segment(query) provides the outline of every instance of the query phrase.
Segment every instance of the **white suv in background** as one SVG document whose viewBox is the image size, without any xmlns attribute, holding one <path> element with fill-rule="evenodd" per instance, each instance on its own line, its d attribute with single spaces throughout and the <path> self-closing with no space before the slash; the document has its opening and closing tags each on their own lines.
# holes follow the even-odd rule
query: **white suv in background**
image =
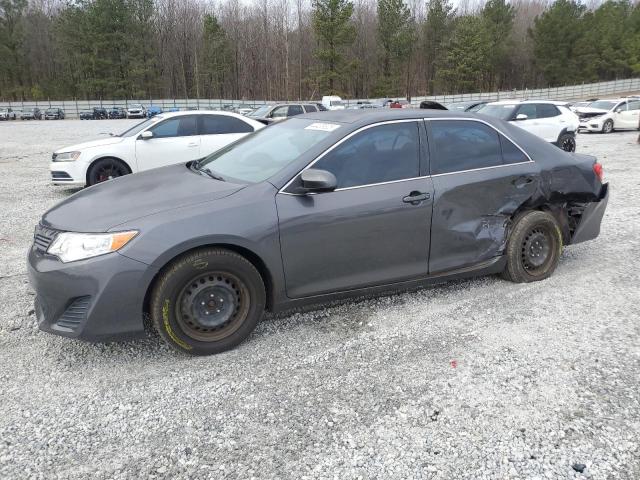
<svg viewBox="0 0 640 480">
<path fill-rule="evenodd" d="M 577 108 L 576 111 L 580 119 L 579 131 L 610 133 L 615 130 L 620 129 L 638 129 L 640 120 L 640 98 L 635 97 L 595 101 L 584 107 Z"/>
<path fill-rule="evenodd" d="M 186 111 L 157 115 L 136 125 L 120 134 L 97 140 L 58 149 L 53 153 L 50 168 L 53 184 L 60 185 L 88 186 L 127 174 L 173 164 L 184 163 L 202 158 L 251 133 L 265 127 L 264 124 L 235 113 L 211 111 Z"/>
<path fill-rule="evenodd" d="M 540 100 L 522 101 L 507 100 L 489 103 L 478 110 L 477 114 L 484 114 L 503 119 L 553 144 L 566 151 L 573 152 L 576 148 L 576 141 L 575 136 L 578 129 L 579 121 L 578 116 L 567 107 L 565 102 L 547 101 Z"/>
<path fill-rule="evenodd" d="M 145 107 L 141 104 L 132 104 L 128 106 L 126 110 L 126 114 L 127 118 L 145 118 L 147 114 Z"/>
</svg>

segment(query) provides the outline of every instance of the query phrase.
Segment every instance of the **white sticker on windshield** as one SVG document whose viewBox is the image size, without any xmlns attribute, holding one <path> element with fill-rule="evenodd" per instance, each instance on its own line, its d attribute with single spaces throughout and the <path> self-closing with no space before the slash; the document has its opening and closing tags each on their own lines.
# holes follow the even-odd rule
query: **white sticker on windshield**
<svg viewBox="0 0 640 480">
<path fill-rule="evenodd" d="M 340 125 L 338 124 L 324 123 L 314 123 L 304 128 L 306 129 L 304 130 L 316 130 L 330 132 L 340 127 Z"/>
</svg>

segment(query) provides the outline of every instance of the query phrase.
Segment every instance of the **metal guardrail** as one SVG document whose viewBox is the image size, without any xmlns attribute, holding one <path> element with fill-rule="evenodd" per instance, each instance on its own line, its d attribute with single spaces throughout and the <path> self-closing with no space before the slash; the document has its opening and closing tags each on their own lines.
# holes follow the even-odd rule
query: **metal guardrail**
<svg viewBox="0 0 640 480">
<path fill-rule="evenodd" d="M 411 105 L 418 106 L 422 100 L 432 100 L 442 103 L 447 103 L 470 100 L 538 99 L 561 100 L 572 100 L 628 94 L 634 92 L 640 92 L 640 77 L 627 79 L 543 89 L 530 89 L 489 92 L 478 92 L 459 94 L 412 97 Z M 110 100 L 71 100 L 61 101 L 49 100 L 17 102 L 4 101 L 0 100 L 0 107 L 8 107 L 19 110 L 32 107 L 37 107 L 43 110 L 52 107 L 58 107 L 64 110 L 67 118 L 78 118 L 80 111 L 98 107 L 109 108 L 113 106 L 125 108 L 132 104 L 142 104 L 146 106 L 157 106 L 164 110 L 175 108 L 183 110 L 188 109 L 221 109 L 227 105 L 236 107 L 242 104 L 259 105 L 278 103 L 274 101 L 256 100 L 202 99 L 155 99 Z M 344 100 L 347 105 L 355 104 L 359 101 L 378 101 L 383 99 L 354 99 Z"/>
</svg>

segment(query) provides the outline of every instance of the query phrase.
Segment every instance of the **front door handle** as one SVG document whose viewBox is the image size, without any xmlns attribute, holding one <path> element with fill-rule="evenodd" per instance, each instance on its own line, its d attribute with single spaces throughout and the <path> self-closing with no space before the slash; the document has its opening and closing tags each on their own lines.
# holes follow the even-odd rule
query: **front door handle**
<svg viewBox="0 0 640 480">
<path fill-rule="evenodd" d="M 410 203 L 413 205 L 418 205 L 422 202 L 430 199 L 430 194 L 428 193 L 416 191 L 412 191 L 408 196 L 403 197 L 403 203 Z"/>
</svg>

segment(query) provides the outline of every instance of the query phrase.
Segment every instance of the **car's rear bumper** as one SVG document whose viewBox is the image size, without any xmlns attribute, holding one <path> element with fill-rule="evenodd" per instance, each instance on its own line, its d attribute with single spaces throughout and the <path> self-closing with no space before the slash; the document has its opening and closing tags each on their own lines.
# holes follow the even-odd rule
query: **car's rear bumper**
<svg viewBox="0 0 640 480">
<path fill-rule="evenodd" d="M 63 264 L 57 258 L 40 252 L 32 248 L 28 257 L 28 273 L 29 279 L 36 293 L 35 310 L 39 327 L 43 331 L 59 335 L 93 342 L 117 340 L 140 337 L 144 334 L 143 311 L 145 277 L 149 272 L 150 267 L 145 264 L 116 253 L 109 254 L 91 259 Z"/>
<path fill-rule="evenodd" d="M 574 244 L 594 239 L 599 235 L 602 219 L 608 203 L 609 194 L 608 187 L 608 182 L 602 186 L 599 199 L 600 200 L 587 204 L 582 215 L 578 225 L 572 236 L 571 243 Z"/>
</svg>

